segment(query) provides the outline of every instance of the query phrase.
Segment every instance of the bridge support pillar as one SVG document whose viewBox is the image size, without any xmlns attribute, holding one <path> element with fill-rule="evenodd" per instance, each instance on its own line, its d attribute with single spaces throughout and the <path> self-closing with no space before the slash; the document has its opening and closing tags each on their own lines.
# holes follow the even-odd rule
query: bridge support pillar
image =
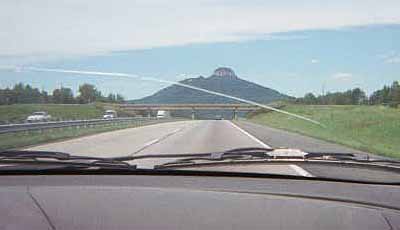
<svg viewBox="0 0 400 230">
<path fill-rule="evenodd" d="M 150 118 L 151 116 L 151 109 L 149 107 L 147 110 L 147 117 Z"/>
<path fill-rule="evenodd" d="M 192 112 L 191 116 L 192 120 L 195 120 L 195 110 L 196 109 L 192 108 Z"/>
<path fill-rule="evenodd" d="M 238 118 L 237 112 L 237 108 L 235 108 L 233 112 L 233 120 L 237 120 Z"/>
</svg>

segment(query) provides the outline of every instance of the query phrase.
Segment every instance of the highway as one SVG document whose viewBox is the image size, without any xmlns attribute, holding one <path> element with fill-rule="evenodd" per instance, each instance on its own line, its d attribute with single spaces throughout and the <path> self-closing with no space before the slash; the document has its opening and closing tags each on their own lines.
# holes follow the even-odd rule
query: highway
<svg viewBox="0 0 400 230">
<path fill-rule="evenodd" d="M 81 155 L 105 157 L 114 157 L 130 155 L 159 154 L 170 154 L 199 153 L 228 150 L 233 148 L 250 147 L 284 147 L 299 148 L 307 151 L 326 151 L 364 153 L 337 145 L 267 127 L 246 122 L 233 122 L 225 120 L 195 120 L 189 121 L 170 122 L 98 134 L 60 142 L 46 144 L 29 148 L 28 150 L 41 150 L 66 152 L 75 155 Z M 272 173 L 286 173 L 294 175 L 313 175 L 297 165 L 278 165 L 267 169 Z M 131 162 L 143 168 L 151 168 L 155 165 L 171 160 L 172 159 L 148 159 Z"/>
</svg>

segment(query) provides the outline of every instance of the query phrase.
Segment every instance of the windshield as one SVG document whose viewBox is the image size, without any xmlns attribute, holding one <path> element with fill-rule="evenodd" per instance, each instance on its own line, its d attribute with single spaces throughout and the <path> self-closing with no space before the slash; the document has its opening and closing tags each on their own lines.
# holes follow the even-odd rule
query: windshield
<svg viewBox="0 0 400 230">
<path fill-rule="evenodd" d="M 35 112 L 31 115 L 44 115 L 47 113 L 43 112 Z"/>
<path fill-rule="evenodd" d="M 57 151 L 77 156 L 114 157 L 174 154 L 218 153 L 239 148 L 283 149 L 286 155 L 272 164 L 270 157 L 262 164 L 242 164 L 246 157 L 237 156 L 217 161 L 224 165 L 212 164 L 214 159 L 192 159 L 189 169 L 201 169 L 198 164 L 207 163 L 201 170 L 251 172 L 301 176 L 353 178 L 355 174 L 382 181 L 399 176 L 393 164 L 390 174 L 387 168 L 372 168 L 370 160 L 400 160 L 400 18 L 398 1 L 337 1 L 327 4 L 323 1 L 164 1 L 79 1 L 1 1 L 0 9 L 0 150 Z M 300 152 L 304 153 L 351 154 L 354 158 L 365 160 L 362 165 L 348 164 L 342 172 L 339 164 L 321 164 L 342 161 L 328 156 L 306 160 L 305 154 L 294 162 L 289 160 Z M 138 167 L 150 169 L 176 161 L 179 157 L 127 160 Z M 173 169 L 185 170 L 179 162 L 174 162 Z M 29 115 L 47 115 L 42 118 Z"/>
</svg>

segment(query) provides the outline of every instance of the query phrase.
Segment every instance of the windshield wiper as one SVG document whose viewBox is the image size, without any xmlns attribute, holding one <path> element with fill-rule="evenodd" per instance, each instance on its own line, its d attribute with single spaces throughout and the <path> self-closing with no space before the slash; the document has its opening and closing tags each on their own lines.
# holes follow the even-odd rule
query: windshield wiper
<svg viewBox="0 0 400 230">
<path fill-rule="evenodd" d="M 137 165 L 132 165 L 127 162 L 121 161 L 111 158 L 96 157 L 86 156 L 77 156 L 62 152 L 52 151 L 35 151 L 13 150 L 9 150 L 0 152 L 0 163 L 15 164 L 40 164 L 44 165 L 48 164 L 81 167 L 101 167 L 105 168 L 116 167 L 122 167 L 131 169 L 135 169 Z"/>
<path fill-rule="evenodd" d="M 305 152 L 295 149 L 283 149 L 261 148 L 255 147 L 257 148 L 239 148 L 221 152 L 204 153 L 182 154 L 161 154 L 151 155 L 133 156 L 129 157 L 129 160 L 152 158 L 179 158 L 169 162 L 154 167 L 158 169 L 171 166 L 194 165 L 209 162 L 220 162 L 233 163 L 246 160 L 250 161 L 263 160 L 266 162 L 287 161 L 318 162 L 325 162 L 342 163 L 347 162 L 370 163 L 380 163 L 396 165 L 400 165 L 400 161 L 384 159 L 371 159 L 368 157 L 361 157 L 351 153 L 339 153 L 331 152 L 327 153 L 319 152 Z"/>
</svg>

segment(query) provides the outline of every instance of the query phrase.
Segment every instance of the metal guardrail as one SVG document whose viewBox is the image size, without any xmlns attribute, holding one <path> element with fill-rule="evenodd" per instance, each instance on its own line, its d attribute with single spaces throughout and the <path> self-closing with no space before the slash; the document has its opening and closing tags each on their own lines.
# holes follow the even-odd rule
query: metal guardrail
<svg viewBox="0 0 400 230">
<path fill-rule="evenodd" d="M 11 133 L 21 132 L 28 131 L 41 130 L 58 128 L 71 127 L 86 127 L 98 125 L 113 124 L 118 124 L 132 122 L 138 122 L 139 125 L 144 122 L 157 121 L 167 121 L 167 119 L 147 118 L 125 118 L 103 119 L 77 120 L 65 121 L 42 122 L 34 123 L 10 124 L 4 125 L 0 125 L 0 134 Z"/>
</svg>

